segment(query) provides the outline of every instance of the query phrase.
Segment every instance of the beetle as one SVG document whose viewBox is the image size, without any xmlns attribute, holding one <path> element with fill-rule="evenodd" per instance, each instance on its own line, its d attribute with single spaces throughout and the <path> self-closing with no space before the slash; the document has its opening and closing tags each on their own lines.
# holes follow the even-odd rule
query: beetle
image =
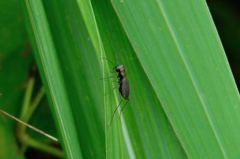
<svg viewBox="0 0 240 159">
<path fill-rule="evenodd" d="M 120 64 L 122 65 L 117 65 L 117 66 L 114 64 L 109 60 L 106 58 L 102 58 L 100 59 L 104 59 L 108 61 L 113 65 L 114 65 L 113 72 L 113 73 L 117 72 L 118 74 L 117 76 L 113 76 L 102 78 L 99 80 L 103 79 L 115 77 L 118 78 L 117 83 L 119 84 L 117 85 L 111 90 L 107 93 L 105 95 L 109 94 L 111 92 L 117 87 L 118 87 L 120 99 L 121 100 L 120 102 L 114 111 L 114 113 L 113 113 L 110 125 L 111 125 L 113 118 L 115 114 L 115 113 L 120 105 L 122 101 L 122 96 L 126 101 L 127 99 L 127 101 L 121 109 L 120 112 L 120 116 L 121 118 L 121 113 L 124 108 L 128 102 L 129 100 L 129 84 L 126 73 L 124 67 L 124 65 Z"/>
</svg>

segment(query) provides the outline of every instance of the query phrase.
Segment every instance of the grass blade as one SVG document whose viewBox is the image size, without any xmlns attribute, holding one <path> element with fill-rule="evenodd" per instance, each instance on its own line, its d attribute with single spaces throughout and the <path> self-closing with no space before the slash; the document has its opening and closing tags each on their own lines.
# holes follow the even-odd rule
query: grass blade
<svg viewBox="0 0 240 159">
<path fill-rule="evenodd" d="M 71 110 L 70 105 L 66 91 L 65 85 L 63 79 L 61 70 L 58 59 L 52 39 L 42 2 L 40 0 L 34 1 L 29 0 L 29 1 L 26 0 L 25 3 L 26 8 L 32 28 L 32 34 L 34 37 L 34 39 L 31 39 L 33 45 L 35 49 L 35 56 L 41 75 L 46 91 L 50 105 L 52 106 L 52 110 L 54 113 L 55 120 L 58 124 L 58 128 L 62 136 L 61 140 L 63 144 L 63 147 L 68 158 L 81 158 L 81 153 L 75 126 Z"/>
<path fill-rule="evenodd" d="M 174 157 L 185 158 L 186 156 L 165 114 L 164 114 L 159 101 L 137 57 L 128 39 L 110 2 L 95 0 L 97 1 L 92 1 L 94 12 L 96 16 L 98 26 L 103 42 L 107 57 L 109 59 L 115 64 L 124 64 L 130 87 L 130 100 L 124 109 L 122 116 L 122 120 L 123 124 L 121 125 L 117 114 L 115 114 L 112 125 L 107 127 L 106 138 L 107 154 L 107 158 L 157 158 L 161 155 L 161 158 L 169 158 Z M 107 101 L 112 102 L 107 109 L 107 113 L 108 113 L 106 121 L 110 123 L 113 111 L 119 102 L 118 90 L 115 90 L 115 97 L 114 93 L 107 95 Z M 110 68 L 114 68 L 112 64 L 105 60 L 105 63 L 109 64 Z M 112 80 L 106 80 L 105 81 L 108 85 Z M 127 102 L 124 99 L 121 107 Z M 104 76 L 108 76 L 113 75 L 108 73 Z M 104 2 L 104 6 L 100 5 Z M 115 99 L 115 102 L 110 101 Z M 154 120 L 159 119 L 161 120 Z"/>
<path fill-rule="evenodd" d="M 113 0 L 113 4 L 142 65 L 170 121 L 186 152 L 190 158 L 199 158 L 203 157 L 214 158 L 233 158 L 238 156 L 235 148 L 239 146 L 240 141 L 237 135 L 239 128 L 239 110 L 237 108 L 240 103 L 238 93 L 226 58 L 206 5 L 205 1 L 196 1 L 192 2 L 186 1 L 182 1 L 178 3 L 168 1 L 123 1 L 121 2 Z"/>
</svg>

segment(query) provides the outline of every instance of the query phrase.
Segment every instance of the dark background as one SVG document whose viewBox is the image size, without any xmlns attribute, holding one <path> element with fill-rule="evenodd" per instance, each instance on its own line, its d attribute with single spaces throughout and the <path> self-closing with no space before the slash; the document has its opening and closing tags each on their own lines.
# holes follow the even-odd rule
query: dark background
<svg viewBox="0 0 240 159">
<path fill-rule="evenodd" d="M 221 40 L 232 71 L 239 91 L 240 85 L 240 33 L 240 6 L 238 1 L 230 0 L 207 0 L 207 3 L 209 7 L 211 14 L 215 24 Z"/>
</svg>

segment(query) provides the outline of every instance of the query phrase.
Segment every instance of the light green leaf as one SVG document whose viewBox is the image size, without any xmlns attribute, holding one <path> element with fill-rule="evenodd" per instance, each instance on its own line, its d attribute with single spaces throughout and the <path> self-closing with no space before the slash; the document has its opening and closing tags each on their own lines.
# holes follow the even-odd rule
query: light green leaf
<svg viewBox="0 0 240 159">
<path fill-rule="evenodd" d="M 42 1 L 39 0 L 35 1 L 25 1 L 26 10 L 28 13 L 30 24 L 32 28 L 32 34 L 34 38 L 31 41 L 34 47 L 35 51 L 35 58 L 37 62 L 39 68 L 43 83 L 45 87 L 49 102 L 51 106 L 54 113 L 54 117 L 58 124 L 58 128 L 61 135 L 60 141 L 63 143 L 63 147 L 68 158 L 81 158 L 81 153 L 79 143 L 77 139 L 76 127 L 75 127 L 68 97 L 65 86 L 62 72 L 60 68 L 60 64 L 58 59 L 51 35 Z"/>
<path fill-rule="evenodd" d="M 112 0 L 113 4 L 134 49 L 162 105 L 185 151 L 190 158 L 234 158 L 239 157 L 237 148 L 240 144 L 240 140 L 238 136 L 239 124 L 239 103 L 240 105 L 239 96 L 229 66 L 207 7 L 205 1 L 183 1 L 179 2 L 165 1 L 126 1 Z"/>
</svg>

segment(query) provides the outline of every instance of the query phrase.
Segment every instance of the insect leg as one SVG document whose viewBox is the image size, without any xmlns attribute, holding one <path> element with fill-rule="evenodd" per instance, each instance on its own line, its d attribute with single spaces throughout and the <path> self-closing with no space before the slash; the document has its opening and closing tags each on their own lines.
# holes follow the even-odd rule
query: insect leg
<svg viewBox="0 0 240 159">
<path fill-rule="evenodd" d="M 119 82 L 118 85 L 115 86 L 114 88 L 107 93 L 103 95 L 106 95 L 113 91 L 117 86 L 119 86 L 119 84 L 122 82 Z"/>
<path fill-rule="evenodd" d="M 114 88 L 107 93 L 103 95 L 106 95 L 113 91 L 118 85 L 117 84 Z"/>
<path fill-rule="evenodd" d="M 109 72 L 111 73 L 116 73 L 116 71 L 114 70 L 112 71 Z"/>
<path fill-rule="evenodd" d="M 121 101 L 120 102 L 114 111 L 114 113 L 113 113 L 110 125 L 111 125 L 114 115 L 120 105 L 122 101 L 122 97 L 119 91 L 120 99 Z"/>
<path fill-rule="evenodd" d="M 120 118 L 121 116 L 122 110 L 123 110 L 127 103 L 128 103 L 129 99 L 128 99 L 124 106 L 121 108 L 120 113 Z"/>
<path fill-rule="evenodd" d="M 100 78 L 100 80 L 110 78 L 115 77 L 117 76 L 110 76 L 108 77 Z"/>
</svg>

